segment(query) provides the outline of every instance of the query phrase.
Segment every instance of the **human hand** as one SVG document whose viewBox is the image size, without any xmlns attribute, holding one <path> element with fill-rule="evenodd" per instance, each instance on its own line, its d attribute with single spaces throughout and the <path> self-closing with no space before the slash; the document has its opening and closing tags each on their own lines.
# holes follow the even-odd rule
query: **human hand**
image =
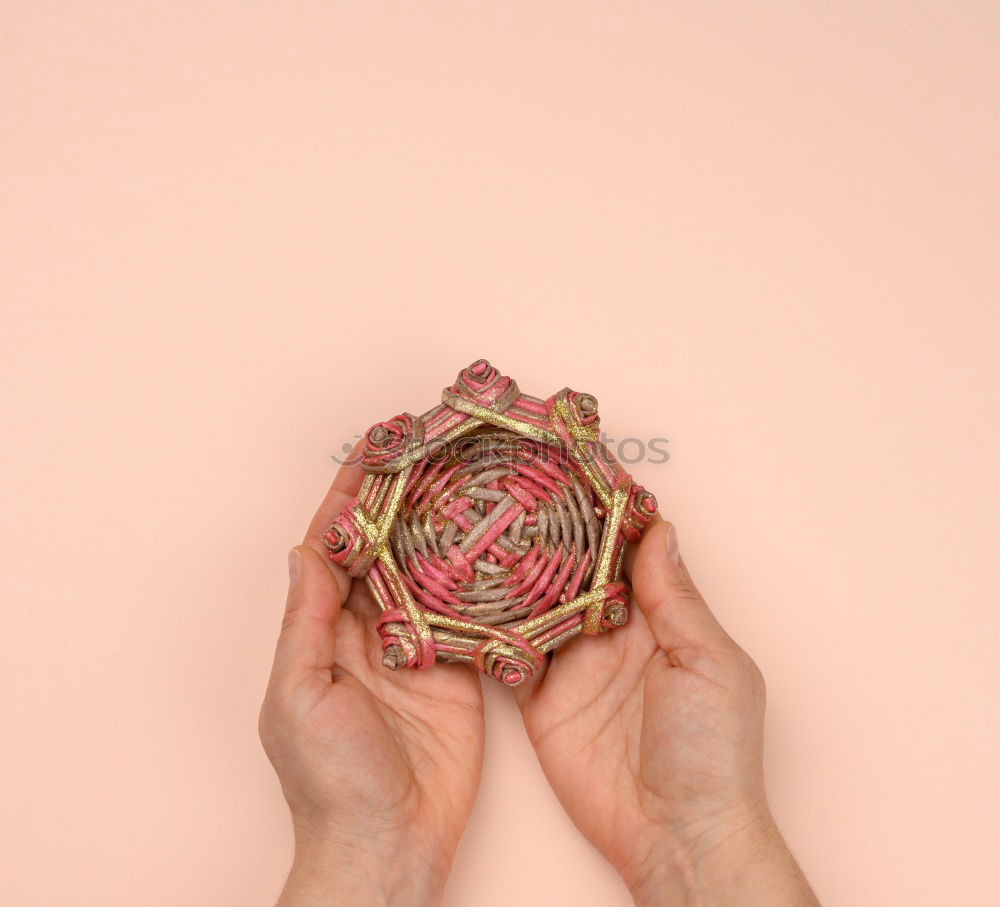
<svg viewBox="0 0 1000 907">
<path fill-rule="evenodd" d="M 618 869 L 638 904 L 680 903 L 810 905 L 818 903 L 778 831 L 765 797 L 762 762 L 765 688 L 763 678 L 755 663 L 723 630 L 696 589 L 678 553 L 676 531 L 657 517 L 647 528 L 637 550 L 629 554 L 634 599 L 639 605 L 626 627 L 558 649 L 536 680 L 515 690 L 525 725 L 543 769 L 564 807 L 587 838 Z"/>
<path fill-rule="evenodd" d="M 364 582 L 352 582 L 344 570 L 328 561 L 322 535 L 347 501 L 357 495 L 363 477 L 359 466 L 343 466 L 302 543 L 289 554 L 290 590 L 259 725 L 261 740 L 278 776 L 292 815 L 296 854 L 279 905 L 428 905 L 439 901 L 457 845 L 471 810 L 480 777 L 484 740 L 483 703 L 479 676 L 463 665 L 436 665 L 433 670 L 389 673 L 381 663 L 382 649 L 373 617 L 378 611 Z"/>
</svg>

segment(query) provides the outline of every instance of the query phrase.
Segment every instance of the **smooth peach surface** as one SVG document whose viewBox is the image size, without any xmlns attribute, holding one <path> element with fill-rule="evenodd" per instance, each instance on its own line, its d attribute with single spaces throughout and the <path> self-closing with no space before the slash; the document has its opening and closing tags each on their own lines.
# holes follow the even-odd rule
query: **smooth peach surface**
<svg viewBox="0 0 1000 907">
<path fill-rule="evenodd" d="M 610 437 L 668 438 L 669 463 L 631 466 L 678 527 L 682 553 L 722 622 L 759 662 L 769 683 L 767 774 L 774 811 L 824 905 L 996 905 L 1000 660 L 998 489 L 1000 14 L 992 2 L 695 4 L 644 2 L 40 2 L 4 3 L 0 45 L 0 289 L 3 398 L 1 899 L 10 905 L 246 905 L 273 902 L 289 861 L 291 833 L 279 788 L 257 740 L 256 721 L 286 592 L 285 559 L 334 475 L 330 456 L 380 418 L 428 409 L 461 367 L 483 355 L 538 397 L 567 385 L 597 395 Z M 625 888 L 562 814 L 535 762 L 508 691 L 487 681 L 488 740 L 483 786 L 448 887 L 447 904 L 629 904 Z"/>
</svg>

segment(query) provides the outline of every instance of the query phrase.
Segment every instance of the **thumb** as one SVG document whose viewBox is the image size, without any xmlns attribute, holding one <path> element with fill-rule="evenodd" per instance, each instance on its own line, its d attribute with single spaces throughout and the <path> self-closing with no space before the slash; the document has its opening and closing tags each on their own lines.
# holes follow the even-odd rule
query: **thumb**
<svg viewBox="0 0 1000 907">
<path fill-rule="evenodd" d="M 665 651 L 687 646 L 710 646 L 733 642 L 715 617 L 695 586 L 680 557 L 676 529 L 671 523 L 657 522 L 650 526 L 642 538 L 631 567 L 634 598 L 642 611 L 658 645 Z"/>
<path fill-rule="evenodd" d="M 337 620 L 340 614 L 342 601 L 336 578 L 316 551 L 304 544 L 289 551 L 289 589 L 284 616 L 275 654 L 273 677 L 279 682 L 296 682 L 315 672 L 329 673 L 334 664 Z"/>
</svg>

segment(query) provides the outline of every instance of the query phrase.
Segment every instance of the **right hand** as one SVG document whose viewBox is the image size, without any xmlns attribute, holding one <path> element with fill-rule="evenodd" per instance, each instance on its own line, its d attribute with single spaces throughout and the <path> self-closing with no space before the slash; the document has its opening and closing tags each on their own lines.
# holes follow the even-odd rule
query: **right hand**
<svg viewBox="0 0 1000 907">
<path fill-rule="evenodd" d="M 553 789 L 581 831 L 617 868 L 639 904 L 663 904 L 705 899 L 710 903 L 817 904 L 775 825 L 765 797 L 762 761 L 765 688 L 757 664 L 726 634 L 696 589 L 678 553 L 674 528 L 657 517 L 647 528 L 630 565 L 637 611 L 625 627 L 560 648 L 535 680 L 515 690 L 530 739 Z"/>
</svg>

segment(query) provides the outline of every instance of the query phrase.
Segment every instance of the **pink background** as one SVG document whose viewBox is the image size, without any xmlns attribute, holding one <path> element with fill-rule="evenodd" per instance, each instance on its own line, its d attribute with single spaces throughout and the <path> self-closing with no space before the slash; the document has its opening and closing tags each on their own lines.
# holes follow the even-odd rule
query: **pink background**
<svg viewBox="0 0 1000 907">
<path fill-rule="evenodd" d="M 679 527 L 682 551 L 724 624 L 759 661 L 769 682 L 768 779 L 775 812 L 825 905 L 996 905 L 998 774 L 998 394 L 1000 15 L 994 2 L 775 3 L 541 2 L 33 2 L 4 3 L 0 48 L 0 192 L 3 419 L 2 827 L 0 881 L 5 904 L 249 905 L 274 899 L 286 868 L 291 844 L 284 802 L 256 738 L 256 719 L 286 590 L 285 560 L 334 474 L 329 455 L 378 418 L 429 408 L 461 367 L 482 355 L 542 397 L 565 385 L 597 394 L 612 436 L 669 437 L 670 464 L 634 467 Z M 563 815 L 538 770 L 507 692 L 489 684 L 486 775 L 448 890 L 447 904 L 508 905 L 511 892 L 540 903 L 628 904 L 624 888 Z"/>
</svg>

